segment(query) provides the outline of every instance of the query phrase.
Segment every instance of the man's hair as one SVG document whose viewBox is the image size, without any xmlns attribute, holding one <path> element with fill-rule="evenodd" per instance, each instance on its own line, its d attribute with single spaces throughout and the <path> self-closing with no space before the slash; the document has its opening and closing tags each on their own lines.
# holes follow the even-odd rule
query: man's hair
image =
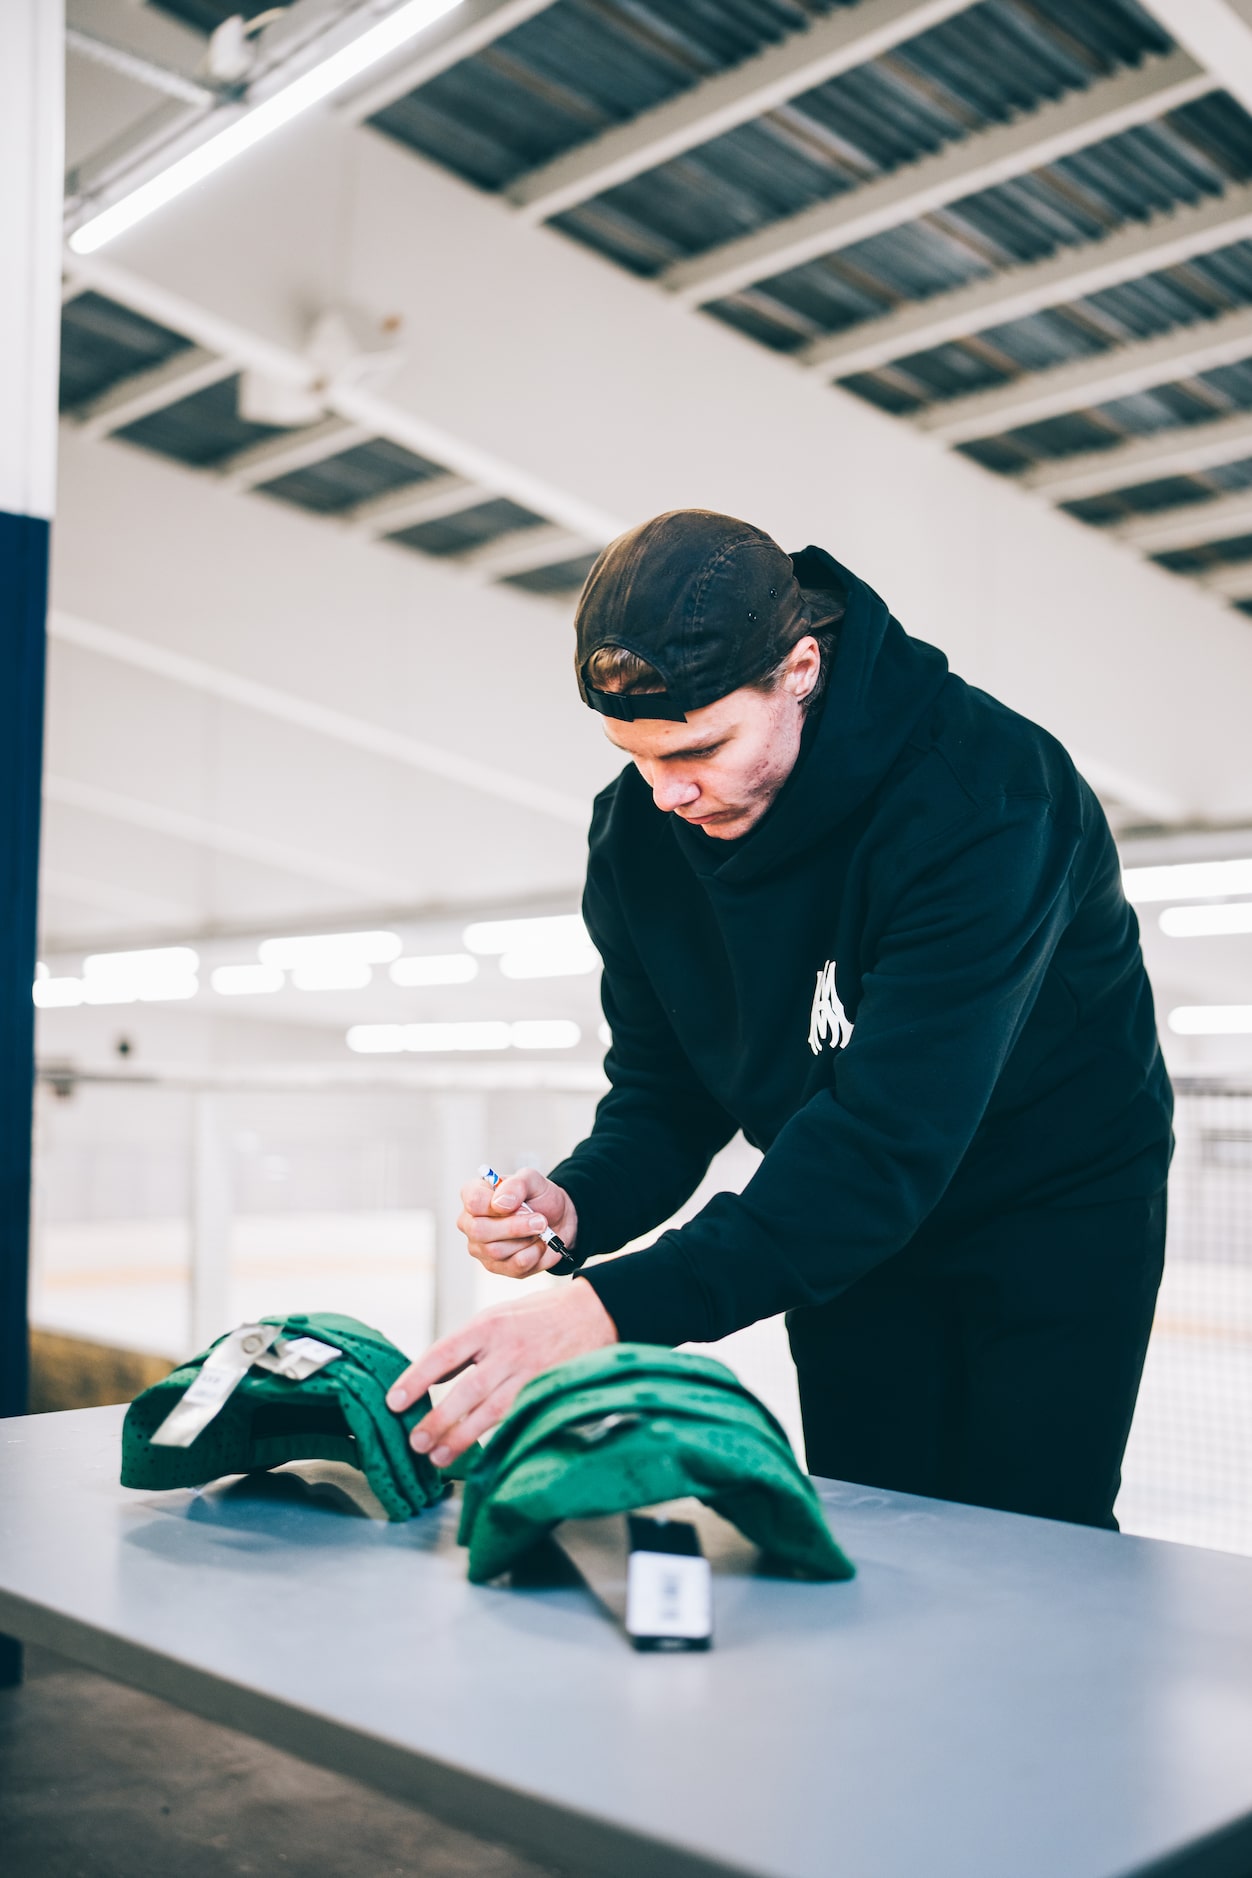
<svg viewBox="0 0 1252 1878">
<path fill-rule="evenodd" d="M 812 623 L 801 624 L 788 643 L 780 646 L 774 665 L 745 688 L 770 693 L 780 685 L 789 655 L 801 639 L 810 635 L 818 641 L 821 657 L 818 679 L 801 703 L 807 711 L 825 692 L 845 608 L 844 596 L 832 590 L 802 589 Z M 666 691 L 665 680 L 651 663 L 623 646 L 607 645 L 598 648 L 587 660 L 584 674 L 589 684 L 602 691 L 624 695 L 652 695 Z"/>
</svg>

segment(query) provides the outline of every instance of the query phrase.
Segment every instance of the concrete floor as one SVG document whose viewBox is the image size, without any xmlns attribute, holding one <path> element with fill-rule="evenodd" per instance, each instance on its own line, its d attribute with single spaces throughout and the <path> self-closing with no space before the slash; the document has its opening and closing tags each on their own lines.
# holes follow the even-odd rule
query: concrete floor
<svg viewBox="0 0 1252 1878">
<path fill-rule="evenodd" d="M 289 1871 L 305 1878 L 560 1878 L 555 1868 L 539 1866 L 500 1846 L 441 1825 L 428 1814 L 79 1668 L 43 1651 L 28 1650 L 24 1685 L 0 1692 L 0 1859 L 5 1878 L 222 1878 Z"/>
</svg>

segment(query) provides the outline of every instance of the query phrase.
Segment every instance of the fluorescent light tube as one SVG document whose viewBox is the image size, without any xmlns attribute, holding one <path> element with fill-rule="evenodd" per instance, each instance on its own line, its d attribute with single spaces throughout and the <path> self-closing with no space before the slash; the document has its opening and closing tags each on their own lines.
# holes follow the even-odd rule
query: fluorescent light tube
<svg viewBox="0 0 1252 1878">
<path fill-rule="evenodd" d="M 460 4 L 462 0 L 409 0 L 397 10 L 212 136 L 84 223 L 70 237 L 69 247 L 78 254 L 91 254 L 239 156 L 393 52 Z"/>
<path fill-rule="evenodd" d="M 361 965 L 383 964 L 396 959 L 402 951 L 402 942 L 398 935 L 389 931 L 367 931 L 279 938 L 263 941 L 257 950 L 262 964 L 293 971 L 346 962 Z"/>
<path fill-rule="evenodd" d="M 130 1004 L 137 1001 L 138 994 L 133 984 L 122 980 L 111 981 L 107 980 L 91 981 L 85 979 L 83 987 L 83 1002 L 89 1005 L 111 1005 Z"/>
<path fill-rule="evenodd" d="M 198 954 L 189 947 L 166 947 L 91 955 L 85 959 L 83 970 L 83 1002 L 95 1005 L 186 1000 L 198 993 Z"/>
<path fill-rule="evenodd" d="M 463 932 L 463 942 L 470 951 L 482 955 L 499 955 L 527 950 L 551 949 L 572 950 L 589 946 L 591 942 L 581 916 L 575 915 L 477 922 L 470 925 Z"/>
<path fill-rule="evenodd" d="M 439 1022 L 410 1024 L 403 1027 L 405 1049 L 413 1052 L 498 1051 L 507 1049 L 510 1044 L 510 1027 L 506 1022 L 488 1021 L 465 1021 L 461 1022 Z"/>
<path fill-rule="evenodd" d="M 500 970 L 505 977 L 513 980 L 549 978 L 589 974 L 600 966 L 599 954 L 587 944 L 576 948 L 572 946 L 525 949 L 507 952 L 500 957 Z"/>
<path fill-rule="evenodd" d="M 56 977 L 48 975 L 36 980 L 33 987 L 33 1001 L 38 1008 L 63 1008 L 80 1005 L 84 1000 L 83 980 L 74 976 Z"/>
<path fill-rule="evenodd" d="M 510 1026 L 510 1041 L 516 1049 L 564 1049 L 576 1046 L 582 1037 L 578 1024 L 568 1020 L 522 1020 Z"/>
<path fill-rule="evenodd" d="M 1172 907 L 1161 913 L 1159 921 L 1161 931 L 1171 936 L 1210 936 L 1240 934 L 1252 934 L 1252 901 Z"/>
<path fill-rule="evenodd" d="M 1222 1006 L 1218 1005 L 1177 1007 L 1168 1014 L 1169 1028 L 1177 1034 L 1190 1035 L 1252 1035 L 1252 1004 Z"/>
<path fill-rule="evenodd" d="M 1217 898 L 1252 893 L 1252 858 L 1130 868 L 1123 870 L 1123 887 L 1128 900 L 1138 903 L 1168 900 Z"/>
<path fill-rule="evenodd" d="M 582 1037 L 578 1024 L 568 1020 L 522 1020 L 511 1024 L 500 1020 L 356 1025 L 347 1030 L 347 1047 L 358 1053 L 446 1053 L 468 1051 L 502 1051 L 511 1047 L 522 1049 L 559 1049 L 575 1047 Z"/>
<path fill-rule="evenodd" d="M 211 973 L 211 983 L 213 991 L 225 996 L 265 994 L 280 991 L 285 981 L 283 970 L 264 964 L 238 964 L 218 967 Z"/>
<path fill-rule="evenodd" d="M 389 976 L 395 984 L 405 987 L 431 986 L 470 982 L 478 975 L 478 960 L 466 953 L 401 957 L 392 963 Z"/>
<path fill-rule="evenodd" d="M 329 958 L 315 961 L 296 967 L 292 973 L 292 984 L 297 990 L 312 991 L 359 990 L 368 986 L 373 978 L 370 965 L 346 959 Z"/>
<path fill-rule="evenodd" d="M 199 989 L 199 979 L 191 977 L 165 979 L 140 987 L 137 994 L 139 1001 L 147 1002 L 179 1001 L 195 997 Z"/>
<path fill-rule="evenodd" d="M 404 1026 L 397 1024 L 362 1024 L 353 1026 L 346 1033 L 346 1041 L 349 1048 L 357 1053 L 398 1053 L 404 1049 Z"/>
</svg>

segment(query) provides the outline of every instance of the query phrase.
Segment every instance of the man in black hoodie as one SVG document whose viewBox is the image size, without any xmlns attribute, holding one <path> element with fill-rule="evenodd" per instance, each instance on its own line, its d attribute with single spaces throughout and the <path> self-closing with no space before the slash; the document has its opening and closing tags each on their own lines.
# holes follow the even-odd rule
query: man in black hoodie
<svg viewBox="0 0 1252 1878">
<path fill-rule="evenodd" d="M 500 1417 L 530 1374 L 609 1340 L 707 1341 L 784 1310 L 798 1372 L 809 1468 L 819 1475 L 1109 1526 L 1161 1273 L 1172 1105 L 1134 918 L 1122 894 L 1117 853 L 1097 799 L 1054 738 L 950 673 L 942 653 L 906 634 L 874 592 L 818 548 L 789 557 L 753 526 L 701 510 L 663 515 L 611 543 L 590 573 L 577 620 L 579 690 L 633 762 L 596 800 L 583 916 L 603 959 L 610 1085 L 590 1136 L 549 1176 L 523 1169 L 494 1192 L 471 1183 L 461 1226 L 486 1266 L 518 1277 L 556 1262 L 536 1234 L 551 1224 L 578 1260 L 618 1248 L 672 1216 L 738 1128 L 764 1155 L 743 1194 L 723 1194 L 645 1249 L 585 1271 L 563 1293 L 485 1314 L 432 1349 L 397 1385 L 394 1407 L 467 1364 L 476 1365 L 413 1436 L 441 1465 Z"/>
</svg>

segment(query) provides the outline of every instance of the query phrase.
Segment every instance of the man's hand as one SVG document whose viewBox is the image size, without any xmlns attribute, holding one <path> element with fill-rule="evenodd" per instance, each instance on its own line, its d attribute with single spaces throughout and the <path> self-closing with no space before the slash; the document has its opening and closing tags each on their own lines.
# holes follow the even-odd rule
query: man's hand
<svg viewBox="0 0 1252 1878">
<path fill-rule="evenodd" d="M 548 1227 L 572 1250 L 577 1230 L 576 1211 L 568 1194 L 536 1169 L 526 1167 L 503 1180 L 494 1188 L 482 1178 L 467 1183 L 461 1190 L 462 1208 L 457 1227 L 466 1236 L 471 1254 L 490 1272 L 517 1278 L 555 1266 L 561 1257 L 537 1236 Z"/>
<path fill-rule="evenodd" d="M 435 1466 L 446 1467 L 487 1430 L 504 1419 L 521 1387 L 534 1376 L 567 1359 L 618 1341 L 616 1328 L 591 1284 L 575 1278 L 567 1288 L 490 1309 L 433 1345 L 426 1355 L 402 1374 L 386 1397 L 391 1410 L 401 1412 L 435 1383 L 469 1372 L 412 1431 L 409 1442 L 417 1452 L 428 1453 Z"/>
</svg>

